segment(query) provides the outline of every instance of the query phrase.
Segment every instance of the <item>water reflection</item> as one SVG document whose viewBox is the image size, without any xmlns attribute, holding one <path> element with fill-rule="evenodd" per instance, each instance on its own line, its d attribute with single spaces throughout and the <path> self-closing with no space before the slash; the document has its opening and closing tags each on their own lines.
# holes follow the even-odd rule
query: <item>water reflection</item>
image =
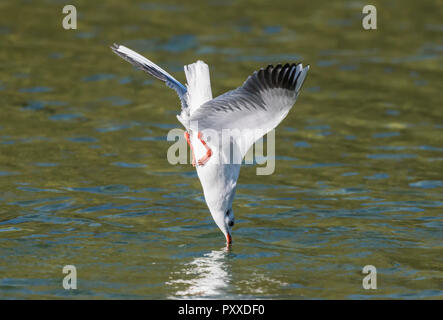
<svg viewBox="0 0 443 320">
<path fill-rule="evenodd" d="M 189 263 L 185 264 L 183 269 L 173 274 L 171 278 L 175 278 L 165 284 L 173 287 L 175 292 L 171 298 L 209 298 L 226 297 L 226 290 L 230 283 L 232 278 L 229 261 L 230 247 L 226 247 L 219 250 L 215 250 L 205 254 L 201 257 L 196 258 Z"/>
</svg>

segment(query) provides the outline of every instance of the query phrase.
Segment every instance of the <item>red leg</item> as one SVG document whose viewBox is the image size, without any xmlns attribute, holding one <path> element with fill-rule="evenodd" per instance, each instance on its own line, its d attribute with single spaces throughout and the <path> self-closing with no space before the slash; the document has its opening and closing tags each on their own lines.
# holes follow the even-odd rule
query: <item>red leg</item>
<svg viewBox="0 0 443 320">
<path fill-rule="evenodd" d="M 186 140 L 190 147 L 192 155 L 192 164 L 194 168 L 196 164 L 195 157 L 193 147 L 190 141 L 190 136 L 188 132 L 186 131 L 185 130 L 184 136 Z"/>
<path fill-rule="evenodd" d="M 212 155 L 212 150 L 209 148 L 204 140 L 202 140 L 202 136 L 201 132 L 198 132 L 198 138 L 202 143 L 206 149 L 206 154 L 202 158 L 198 160 L 198 164 L 201 165 L 207 164 L 206 163 Z"/>
</svg>

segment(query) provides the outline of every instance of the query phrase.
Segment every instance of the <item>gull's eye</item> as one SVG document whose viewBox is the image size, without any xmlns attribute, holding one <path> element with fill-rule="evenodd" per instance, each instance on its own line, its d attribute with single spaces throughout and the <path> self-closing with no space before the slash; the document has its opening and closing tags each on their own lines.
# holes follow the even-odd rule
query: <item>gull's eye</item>
<svg viewBox="0 0 443 320">
<path fill-rule="evenodd" d="M 234 226 L 234 221 L 231 220 L 231 222 L 230 220 L 228 224 L 229 226 L 230 227 Z"/>
</svg>

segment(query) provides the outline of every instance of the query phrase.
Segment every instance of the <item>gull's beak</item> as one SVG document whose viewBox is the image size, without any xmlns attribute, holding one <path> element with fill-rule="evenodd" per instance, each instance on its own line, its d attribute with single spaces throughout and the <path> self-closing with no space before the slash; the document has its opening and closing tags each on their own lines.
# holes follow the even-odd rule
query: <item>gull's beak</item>
<svg viewBox="0 0 443 320">
<path fill-rule="evenodd" d="M 228 245 L 230 245 L 232 242 L 232 238 L 229 232 L 228 234 L 227 232 L 226 236 L 226 240 Z"/>
</svg>

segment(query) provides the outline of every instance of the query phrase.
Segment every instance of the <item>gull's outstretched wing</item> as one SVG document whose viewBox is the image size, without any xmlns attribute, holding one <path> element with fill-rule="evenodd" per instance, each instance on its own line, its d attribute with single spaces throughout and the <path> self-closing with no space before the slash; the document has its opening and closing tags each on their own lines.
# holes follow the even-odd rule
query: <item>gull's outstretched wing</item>
<svg viewBox="0 0 443 320">
<path fill-rule="evenodd" d="M 138 68 L 144 71 L 158 79 L 164 81 L 168 87 L 174 89 L 177 93 L 181 101 L 182 108 L 187 108 L 187 96 L 186 94 L 187 90 L 185 86 L 184 86 L 167 72 L 146 58 L 132 50 L 124 46 L 115 44 L 111 47 L 112 51 Z"/>
<path fill-rule="evenodd" d="M 192 114 L 187 125 L 191 130 L 200 131 L 210 129 L 221 132 L 225 129 L 231 130 L 234 139 L 243 157 L 251 146 L 260 138 L 278 125 L 286 116 L 296 100 L 310 66 L 303 68 L 302 64 L 287 64 L 274 66 L 270 65 L 266 68 L 255 72 L 246 80 L 242 86 L 217 97 L 205 103 Z M 244 134 L 245 129 L 263 133 L 253 136 Z M 235 135 L 240 129 L 243 133 Z"/>
</svg>

